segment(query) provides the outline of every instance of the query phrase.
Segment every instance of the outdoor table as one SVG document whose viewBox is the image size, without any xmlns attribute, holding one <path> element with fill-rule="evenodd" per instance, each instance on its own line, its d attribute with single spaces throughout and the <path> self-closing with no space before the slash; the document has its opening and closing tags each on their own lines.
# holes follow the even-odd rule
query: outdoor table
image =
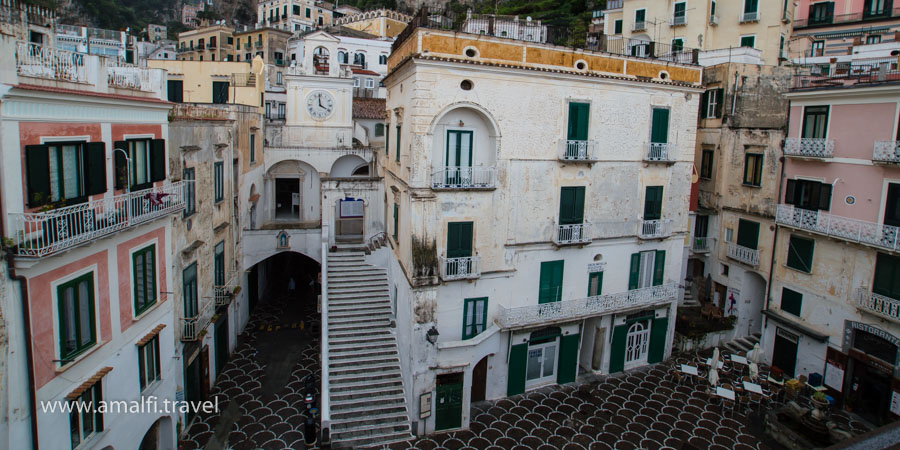
<svg viewBox="0 0 900 450">
<path fill-rule="evenodd" d="M 784 385 L 784 381 L 778 381 L 770 377 L 767 377 L 767 381 L 771 383 L 775 384 L 779 386 L 783 386 Z"/>
<path fill-rule="evenodd" d="M 732 354 L 730 357 L 731 361 L 737 363 L 745 365 L 748 365 L 748 361 L 747 361 L 746 357 L 740 356 L 741 355 Z"/>
<path fill-rule="evenodd" d="M 723 398 L 734 401 L 735 399 L 735 395 L 734 391 L 720 387 L 716 386 L 716 395 Z"/>
<path fill-rule="evenodd" d="M 761 386 L 757 384 L 745 381 L 744 380 L 743 385 L 744 387 L 747 391 L 759 394 L 764 395 L 763 391 Z"/>
<path fill-rule="evenodd" d="M 724 363 L 723 361 L 719 360 L 717 365 L 716 369 L 720 369 L 723 367 Z M 706 364 L 707 366 L 711 366 L 712 364 L 712 358 L 707 358 L 706 360 Z"/>
<path fill-rule="evenodd" d="M 681 372 L 691 375 L 697 376 L 698 374 L 698 369 L 695 367 L 688 365 L 682 364 L 681 367 Z"/>
</svg>

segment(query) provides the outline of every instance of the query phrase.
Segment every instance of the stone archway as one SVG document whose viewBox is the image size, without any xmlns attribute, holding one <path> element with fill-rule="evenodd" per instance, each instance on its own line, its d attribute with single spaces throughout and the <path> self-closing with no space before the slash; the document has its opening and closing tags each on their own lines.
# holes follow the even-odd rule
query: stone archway
<svg viewBox="0 0 900 450">
<path fill-rule="evenodd" d="M 764 306 L 767 285 L 765 279 L 755 272 L 748 271 L 744 273 L 741 288 L 739 302 L 738 312 L 737 336 L 751 335 L 755 333 L 761 333 L 762 325 L 762 310 Z"/>
<path fill-rule="evenodd" d="M 265 205 L 269 221 L 317 224 L 321 218 L 320 203 L 320 182 L 318 172 L 311 166 L 304 162 L 296 160 L 284 160 L 273 165 L 266 173 L 266 198 Z"/>
</svg>

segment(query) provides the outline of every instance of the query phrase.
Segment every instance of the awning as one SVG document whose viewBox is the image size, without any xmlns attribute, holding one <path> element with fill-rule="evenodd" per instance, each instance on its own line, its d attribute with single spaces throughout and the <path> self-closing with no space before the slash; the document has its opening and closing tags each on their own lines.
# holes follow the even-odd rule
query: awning
<svg viewBox="0 0 900 450">
<path fill-rule="evenodd" d="M 146 335 L 142 338 L 135 344 L 138 346 L 143 346 L 159 334 L 166 326 L 165 324 L 158 325 Z"/>
<path fill-rule="evenodd" d="M 90 378 L 79 386 L 79 387 L 67 395 L 66 400 L 73 401 L 77 399 L 86 391 L 99 381 L 108 373 L 114 369 L 108 366 L 101 369 Z"/>
<path fill-rule="evenodd" d="M 804 325 L 798 323 L 782 315 L 771 310 L 761 310 L 762 314 L 779 323 L 803 334 L 820 342 L 825 342 L 828 340 L 828 336 Z"/>
</svg>

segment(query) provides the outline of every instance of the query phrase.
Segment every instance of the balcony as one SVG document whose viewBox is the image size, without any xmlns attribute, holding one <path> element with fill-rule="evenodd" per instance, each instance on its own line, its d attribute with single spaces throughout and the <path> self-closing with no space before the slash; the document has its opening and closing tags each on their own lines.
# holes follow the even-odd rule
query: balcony
<svg viewBox="0 0 900 450">
<path fill-rule="evenodd" d="M 255 43 L 255 47 L 258 48 L 262 48 L 263 46 L 263 42 L 261 41 L 256 41 Z"/>
<path fill-rule="evenodd" d="M 444 167 L 432 174 L 432 189 L 439 190 L 484 190 L 496 188 L 496 169 L 493 167 L 482 167 L 453 166 L 451 167 Z"/>
<path fill-rule="evenodd" d="M 755 267 L 759 266 L 759 251 L 757 250 L 735 244 L 730 241 L 727 245 L 727 256 L 732 259 L 745 264 Z"/>
<path fill-rule="evenodd" d="M 591 224 L 587 222 L 579 224 L 556 225 L 555 232 L 553 238 L 553 243 L 558 246 L 575 245 L 582 245 L 590 243 L 592 241 L 591 234 Z"/>
<path fill-rule="evenodd" d="M 757 10 L 756 12 L 744 12 L 740 17 L 740 23 L 744 23 L 757 22 L 760 20 L 760 14 Z"/>
<path fill-rule="evenodd" d="M 10 213 L 9 217 L 15 254 L 22 257 L 38 258 L 54 254 L 104 237 L 123 230 L 164 217 L 185 207 L 184 196 L 186 181 L 180 181 L 163 186 L 90 201 L 76 205 L 43 212 L 19 213 Z"/>
<path fill-rule="evenodd" d="M 686 15 L 681 15 L 683 16 L 673 16 L 670 20 L 670 26 L 673 27 L 684 26 L 687 24 L 687 20 Z"/>
<path fill-rule="evenodd" d="M 661 220 L 644 220 L 640 223 L 640 227 L 638 235 L 640 239 L 652 239 L 668 237 L 671 233 L 671 219 L 663 219 Z"/>
<path fill-rule="evenodd" d="M 635 310 L 672 303 L 677 300 L 678 289 L 675 284 L 662 285 L 632 290 L 619 293 L 519 307 L 509 308 L 498 305 L 497 324 L 503 329 L 525 328 L 529 327 L 581 320 L 589 317 Z"/>
<path fill-rule="evenodd" d="M 646 30 L 646 22 L 642 21 L 640 22 L 635 22 L 633 25 L 632 31 L 642 31 Z"/>
<path fill-rule="evenodd" d="M 791 157 L 812 158 L 832 158 L 834 151 L 834 141 L 830 139 L 812 138 L 787 138 L 785 141 L 784 154 Z"/>
<path fill-rule="evenodd" d="M 674 144 L 670 150 L 670 144 L 666 143 L 649 143 L 647 153 L 645 154 L 644 161 L 651 162 L 674 163 L 674 151 L 669 151 L 674 149 Z"/>
<path fill-rule="evenodd" d="M 869 222 L 832 215 L 828 213 L 808 210 L 797 208 L 791 205 L 779 204 L 776 211 L 776 223 L 825 235 L 890 251 L 900 251 L 900 227 Z"/>
<path fill-rule="evenodd" d="M 792 78 L 792 89 L 797 90 L 804 89 L 832 89 L 865 84 L 892 82 L 900 81 L 900 72 L 896 58 L 884 58 L 876 60 L 869 60 L 858 63 L 846 61 L 831 63 L 820 63 L 795 66 L 795 72 Z"/>
<path fill-rule="evenodd" d="M 480 256 L 472 256 L 468 257 L 452 258 L 440 257 L 440 276 L 443 281 L 448 281 L 470 279 L 475 279 L 481 277 Z"/>
<path fill-rule="evenodd" d="M 696 237 L 692 237 L 691 251 L 695 253 L 707 253 L 710 251 L 709 244 L 709 237 L 698 237 L 694 236 Z"/>
<path fill-rule="evenodd" d="M 900 164 L 900 141 L 876 141 L 874 145 L 873 162 L 880 163 L 887 163 Z"/>
<path fill-rule="evenodd" d="M 874 13 L 866 12 L 861 12 L 839 15 L 831 15 L 794 20 L 794 29 L 824 25 L 830 25 L 847 24 L 857 22 L 883 20 L 887 18 L 896 17 L 900 16 L 900 8 L 889 9 L 885 8 Z M 786 19 L 790 21 L 790 16 L 786 14 Z"/>
<path fill-rule="evenodd" d="M 199 340 L 202 337 L 201 334 L 209 324 L 214 313 L 214 303 L 200 299 L 199 301 L 202 305 L 196 315 L 181 318 L 182 331 L 181 342 L 191 342 Z"/>
<path fill-rule="evenodd" d="M 567 162 L 594 162 L 598 160 L 598 154 L 599 142 L 590 140 L 559 140 L 559 160 Z"/>
<path fill-rule="evenodd" d="M 17 42 L 16 59 L 17 73 L 21 75 L 42 78 L 80 83 L 88 83 L 88 72 L 85 62 L 87 54 L 60 50 L 54 48 L 42 46 L 38 44 L 26 42 Z"/>
<path fill-rule="evenodd" d="M 108 86 L 114 87 L 139 90 L 147 92 L 153 92 L 160 87 L 153 86 L 150 69 L 143 67 L 109 61 L 107 65 L 108 77 Z"/>
<path fill-rule="evenodd" d="M 605 11 L 614 10 L 623 8 L 623 4 L 624 0 L 607 0 L 606 5 Z"/>
<path fill-rule="evenodd" d="M 718 16 L 716 15 L 711 15 L 709 19 L 709 24 L 715 26 L 717 26 L 719 22 Z"/>
<path fill-rule="evenodd" d="M 900 324 L 900 300 L 895 299 L 874 293 L 869 291 L 865 288 L 859 288 L 857 291 L 857 307 L 861 310 L 878 316 Z"/>
<path fill-rule="evenodd" d="M 239 290 L 237 277 L 232 274 L 231 278 L 223 285 L 214 285 L 214 303 L 216 308 L 228 305 Z"/>
</svg>

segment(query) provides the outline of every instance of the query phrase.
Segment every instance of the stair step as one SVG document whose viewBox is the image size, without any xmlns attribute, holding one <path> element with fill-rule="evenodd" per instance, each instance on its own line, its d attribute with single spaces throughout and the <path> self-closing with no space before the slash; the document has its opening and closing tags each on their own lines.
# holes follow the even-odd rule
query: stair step
<svg viewBox="0 0 900 450">
<path fill-rule="evenodd" d="M 383 425 L 369 425 L 361 427 L 352 428 L 346 431 L 332 431 L 331 438 L 334 447 L 340 446 L 343 447 L 350 443 L 352 448 L 359 448 L 365 446 L 371 446 L 381 448 L 387 443 L 412 439 L 409 423 L 404 423 L 397 422 Z"/>
<path fill-rule="evenodd" d="M 342 370 L 352 368 L 360 368 L 373 367 L 386 365 L 399 364 L 399 356 L 396 354 L 389 354 L 385 355 L 369 355 L 352 358 L 345 358 L 337 359 L 329 358 L 328 365 L 329 369 Z"/>
<path fill-rule="evenodd" d="M 374 268 L 371 266 L 356 266 L 352 267 L 340 267 L 333 269 L 329 267 L 328 274 L 329 279 L 336 278 L 342 278 L 364 276 L 387 276 L 386 270 L 378 268 Z"/>
<path fill-rule="evenodd" d="M 357 330 L 349 329 L 335 330 L 333 331 L 329 329 L 328 335 L 329 339 L 365 338 L 374 337 L 394 337 L 390 330 L 380 327 L 380 328 L 368 330 Z"/>
<path fill-rule="evenodd" d="M 402 384 L 401 372 L 398 366 L 398 369 L 376 372 L 372 372 L 372 371 L 354 374 L 352 373 L 333 375 L 329 375 L 330 388 L 334 389 L 334 385 L 345 383 L 369 382 L 370 385 L 372 381 L 385 381 L 393 377 L 397 377 L 397 382 Z"/>
<path fill-rule="evenodd" d="M 362 304 L 356 303 L 336 304 L 329 303 L 328 307 L 329 309 L 329 315 L 336 314 L 360 312 L 361 313 L 379 313 L 383 311 L 390 313 L 392 310 L 390 303 L 384 302 L 373 302 Z"/>
<path fill-rule="evenodd" d="M 356 342 L 329 346 L 329 356 L 332 358 L 337 358 L 344 355 L 351 355 L 347 357 L 355 356 L 357 353 L 361 354 L 366 353 L 377 354 L 381 352 L 393 351 L 398 352 L 396 343 L 392 340 L 381 340 L 379 341 Z"/>
<path fill-rule="evenodd" d="M 360 373 L 376 374 L 381 372 L 394 370 L 400 368 L 399 359 L 395 358 L 389 360 L 376 361 L 370 364 L 341 367 L 329 367 L 328 371 L 330 375 L 339 376 Z"/>
<path fill-rule="evenodd" d="M 393 414 L 407 414 L 407 409 L 404 403 L 390 405 L 381 405 L 375 406 L 363 405 L 355 408 L 337 411 L 331 408 L 330 413 L 332 420 L 348 419 L 363 420 L 369 417 L 376 416 L 381 416 Z"/>
<path fill-rule="evenodd" d="M 354 346 L 391 344 L 396 345 L 396 341 L 394 335 L 389 332 L 367 337 L 360 337 L 356 338 L 352 337 L 342 338 L 344 337 L 333 338 L 329 338 L 329 347 L 330 351 L 337 350 L 350 346 Z"/>
<path fill-rule="evenodd" d="M 382 281 L 380 282 L 341 282 L 333 283 L 329 282 L 328 289 L 329 296 L 333 293 L 339 294 L 344 293 L 380 292 L 382 291 L 387 292 L 389 286 L 387 282 Z"/>
<path fill-rule="evenodd" d="M 343 292 L 335 293 L 329 292 L 327 297 L 329 301 L 336 300 L 383 300 L 390 301 L 391 297 L 385 292 L 380 293 L 376 292 L 370 293 L 363 293 Z"/>
<path fill-rule="evenodd" d="M 394 376 L 381 380 L 368 380 L 356 381 L 348 380 L 343 383 L 335 383 L 333 378 L 329 378 L 330 383 L 329 396 L 343 396 L 352 395 L 357 392 L 364 392 L 367 388 L 372 389 L 384 390 L 393 389 L 403 389 L 402 380 L 399 376 Z"/>
<path fill-rule="evenodd" d="M 391 413 L 368 416 L 357 419 L 336 419 L 332 420 L 331 425 L 332 434 L 339 433 L 352 430 L 361 431 L 365 429 L 375 429 L 383 427 L 396 426 L 408 426 L 408 418 L 405 413 Z"/>
<path fill-rule="evenodd" d="M 338 320 L 343 321 L 345 320 L 352 321 L 358 318 L 382 318 L 390 320 L 392 313 L 391 307 L 384 306 L 377 309 L 369 309 L 361 311 L 357 310 L 339 310 L 335 311 L 329 310 L 328 319 L 329 317 L 329 324 L 333 318 L 337 322 Z"/>
<path fill-rule="evenodd" d="M 376 349 L 378 348 L 355 349 L 347 348 L 346 351 L 340 351 L 336 352 L 329 350 L 329 360 L 333 362 L 340 360 L 352 359 L 358 357 L 363 357 L 367 356 L 371 357 L 375 357 L 392 355 L 398 357 L 399 351 L 394 344 L 386 344 L 385 348 Z"/>
<path fill-rule="evenodd" d="M 374 411 L 378 409 L 388 409 L 400 407 L 405 408 L 405 400 L 402 394 L 384 394 L 377 396 L 373 396 L 363 399 L 354 399 L 338 400 L 330 399 L 330 412 L 351 413 L 359 412 L 366 413 L 370 410 Z M 362 414 L 366 416 L 372 414 Z"/>
<path fill-rule="evenodd" d="M 357 446 L 360 450 L 381 449 L 387 448 L 390 445 L 410 441 L 414 439 L 410 431 L 403 432 L 384 435 L 378 435 L 372 438 L 372 440 L 367 439 L 363 439 L 358 442 Z"/>
<path fill-rule="evenodd" d="M 354 401 L 362 401 L 371 398 L 389 395 L 401 396 L 401 398 L 404 394 L 402 386 L 385 386 L 383 387 L 364 389 L 354 389 L 339 393 L 331 392 L 329 396 L 330 402 L 333 405 L 341 402 Z"/>
<path fill-rule="evenodd" d="M 328 321 L 329 331 L 348 330 L 355 330 L 372 329 L 390 326 L 390 320 L 386 318 L 373 318 L 352 319 Z"/>
</svg>

